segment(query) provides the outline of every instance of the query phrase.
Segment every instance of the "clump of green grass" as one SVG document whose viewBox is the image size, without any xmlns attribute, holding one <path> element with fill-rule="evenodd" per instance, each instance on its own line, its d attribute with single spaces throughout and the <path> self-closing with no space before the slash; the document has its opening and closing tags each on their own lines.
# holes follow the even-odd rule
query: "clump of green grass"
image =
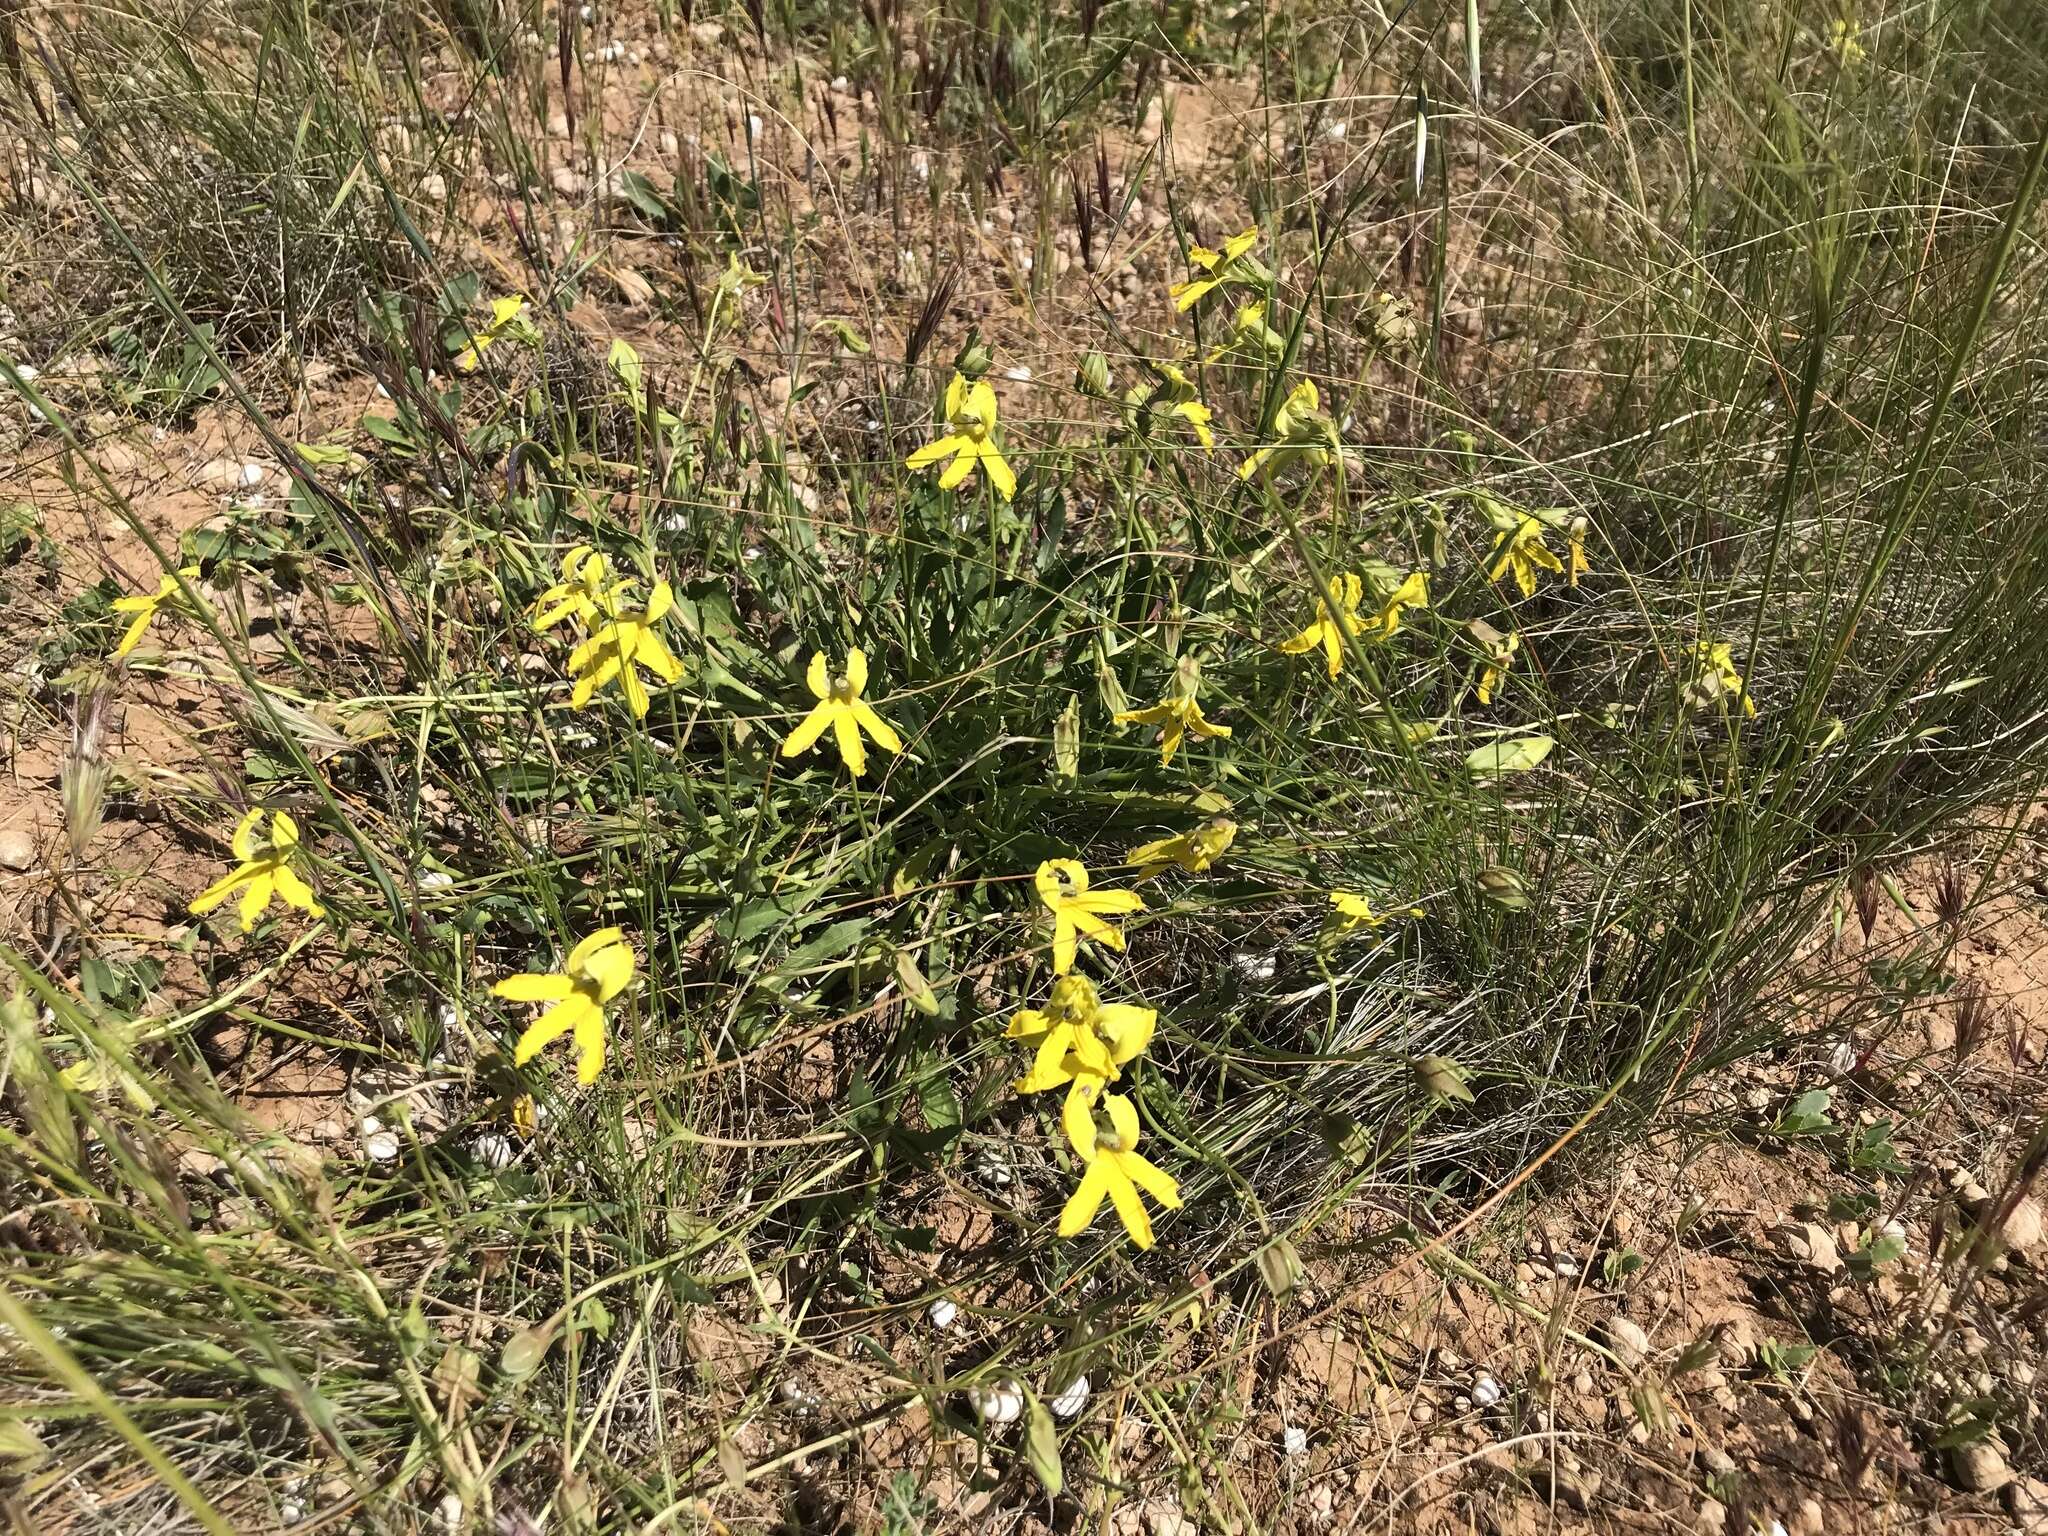
<svg viewBox="0 0 2048 1536">
<path fill-rule="evenodd" d="M 453 1497 L 463 1520 L 541 1511 L 589 1528 L 647 1528 L 746 1500 L 912 1408 L 994 1442 L 992 1473 L 1100 1509 L 1123 1476 L 1100 1415 L 1018 1437 L 962 1418 L 962 1391 L 1014 1376 L 1044 1400 L 1079 1372 L 1177 1445 L 1190 1503 L 1237 1519 L 1247 1493 L 1199 1458 L 1252 1340 L 1240 1325 L 1350 1202 L 1416 1213 L 1370 1234 L 1392 1256 L 1457 1240 L 1557 1155 L 1628 1136 L 1691 1075 L 1797 1027 L 1778 980 L 1844 879 L 2041 780 L 2043 545 L 2022 508 L 2040 485 L 2027 337 L 2044 297 L 2027 227 L 2042 155 L 1919 142 L 1967 93 L 1961 54 L 1871 34 L 1858 57 L 1793 14 L 1633 8 L 1606 31 L 1491 36 L 1479 62 L 1509 76 L 1544 47 L 1555 74 L 1469 102 L 1468 61 L 1420 32 L 1374 33 L 1283 10 L 1202 44 L 1311 136 L 1246 154 L 1241 185 L 1161 188 L 1169 277 L 1230 279 L 1187 317 L 1131 309 L 1068 333 L 1075 386 L 1024 392 L 994 311 L 969 330 L 939 279 L 922 314 L 843 316 L 774 177 L 721 158 L 722 187 L 622 183 L 640 219 L 694 246 L 697 331 L 666 352 L 563 334 L 582 271 L 531 245 L 524 306 L 469 274 L 400 281 L 374 221 L 336 242 L 321 193 L 370 130 L 323 37 L 274 34 L 328 149 L 275 216 L 286 240 L 325 248 L 387 402 L 295 459 L 288 505 L 160 554 L 198 571 L 109 685 L 194 671 L 237 699 L 260 781 L 167 792 L 175 816 L 219 858 L 244 803 L 292 810 L 324 916 L 184 931 L 210 967 L 200 1001 L 83 984 L 100 936 L 12 953 L 10 1188 L 18 1207 L 14 1454 L 38 1505 L 107 1452 L 151 1471 L 130 1502 L 226 1527 L 282 1522 L 287 1500 L 404 1522 Z M 904 221 L 912 138 L 945 134 L 969 184 L 1023 168 L 1044 253 L 1075 200 L 1066 168 L 1107 84 L 1169 67 L 1206 19 L 1104 9 L 1092 40 L 1005 11 L 980 35 L 929 17 L 923 128 L 886 113 L 843 203 Z M 1079 963 L 1109 999 L 1157 1009 L 1158 1032 L 1118 1079 L 1183 1202 L 1138 1252 L 1107 1218 L 1063 1241 L 1054 1223 L 1084 1169 L 1004 1026 L 1047 998 L 1056 948 L 1032 877 L 1058 858 L 1146 901 Z M 274 1040 L 314 1035 L 267 996 L 314 954 L 348 961 L 378 1027 L 309 1041 L 378 1076 L 377 1128 L 346 1157 L 259 1136 L 235 1109 L 204 1037 L 228 1021 Z M 225 351 L 315 345 L 299 300 L 201 241 L 165 261 L 147 230 L 177 174 L 149 184 L 130 99 L 118 159 L 71 157 L 120 248 L 150 264 L 157 322 L 241 387 Z M 636 979 L 601 992 L 608 1059 L 582 1086 L 556 1050 L 514 1060 L 533 1010 L 490 993 L 608 927 L 628 935 Z M 805 663 L 860 648 L 870 662 L 868 771 L 780 748 L 816 703 Z M 644 705 L 609 678 L 572 708 L 575 647 L 638 615 L 666 638 Z M 983 420 L 937 362 L 949 350 L 1001 403 L 989 461 L 955 489 L 908 459 Z M 472 43 L 501 162 L 560 80 Z M 886 73 L 882 18 L 781 16 L 790 46 Z M 299 626 L 270 658 L 199 584 L 371 620 Z M 1209 723 L 1168 755 L 1129 718 L 1197 680 Z M 1369 620 L 1414 574 L 1428 601 L 1300 655 L 1276 644 L 1353 605 Z M 1228 846 L 1139 882 L 1131 851 L 1218 825 Z M 531 623 L 583 569 L 585 547 L 610 563 L 568 632 Z M 1193 193 L 1257 213 L 1248 250 L 1179 215 Z M 758 324 L 791 388 L 778 401 L 732 361 Z M 292 135 L 263 115 L 240 117 L 248 164 L 277 162 Z M 969 1325 L 937 1343 L 921 1318 L 933 1297 L 958 1298 Z M 1502 539 L 1591 569 L 1501 569 Z M 1337 892 L 1407 918 L 1343 932 Z"/>
</svg>

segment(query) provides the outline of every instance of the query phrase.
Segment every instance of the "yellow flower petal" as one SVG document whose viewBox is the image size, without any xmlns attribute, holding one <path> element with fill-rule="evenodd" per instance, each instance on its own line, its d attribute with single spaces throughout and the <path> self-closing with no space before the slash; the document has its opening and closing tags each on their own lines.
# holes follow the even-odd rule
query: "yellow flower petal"
<svg viewBox="0 0 2048 1536">
<path fill-rule="evenodd" d="M 500 979 L 491 989 L 493 995 L 510 1001 L 532 1003 L 562 1001 L 574 992 L 574 984 L 568 976 L 557 973 L 519 973 Z"/>
<path fill-rule="evenodd" d="M 1110 1174 L 1107 1159 L 1089 1164 L 1079 1185 L 1062 1210 L 1057 1229 L 1061 1238 L 1071 1238 L 1083 1231 L 1093 1222 L 1110 1187 Z"/>
<path fill-rule="evenodd" d="M 865 701 L 855 700 L 850 707 L 858 722 L 882 749 L 891 753 L 900 753 L 903 749 L 901 738 Z"/>
</svg>

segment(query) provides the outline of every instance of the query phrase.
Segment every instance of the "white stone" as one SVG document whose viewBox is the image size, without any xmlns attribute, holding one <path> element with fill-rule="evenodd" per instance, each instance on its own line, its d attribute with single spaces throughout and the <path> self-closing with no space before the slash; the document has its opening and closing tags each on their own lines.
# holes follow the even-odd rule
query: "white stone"
<svg viewBox="0 0 2048 1536">
<path fill-rule="evenodd" d="M 397 1134 L 387 1131 L 381 1131 L 367 1137 L 365 1141 L 365 1153 L 374 1162 L 389 1162 L 397 1159 L 401 1150 L 401 1144 Z"/>
<path fill-rule="evenodd" d="M 510 1139 L 501 1133 L 490 1132 L 478 1136 L 472 1144 L 472 1149 L 478 1160 L 494 1170 L 502 1170 L 510 1166 L 516 1156 L 516 1150 Z"/>
<path fill-rule="evenodd" d="M 940 1297 L 932 1302 L 928 1309 L 928 1318 L 934 1327 L 941 1330 L 951 1329 L 958 1317 L 958 1308 L 956 1303 L 947 1297 Z"/>
<path fill-rule="evenodd" d="M 1288 1425 L 1283 1428 L 1282 1450 L 1284 1454 L 1291 1457 L 1298 1457 L 1306 1454 L 1309 1448 L 1309 1441 L 1307 1431 L 1300 1426 Z"/>
<path fill-rule="evenodd" d="M 1651 1342 L 1643 1329 L 1627 1317 L 1616 1316 L 1607 1321 L 1604 1331 L 1607 1345 L 1618 1362 L 1625 1368 L 1634 1369 L 1640 1366 L 1648 1359 L 1651 1352 Z"/>
<path fill-rule="evenodd" d="M 11 871 L 26 871 L 35 864 L 35 850 L 33 840 L 21 829 L 10 829 L 0 835 L 0 866 Z"/>
</svg>

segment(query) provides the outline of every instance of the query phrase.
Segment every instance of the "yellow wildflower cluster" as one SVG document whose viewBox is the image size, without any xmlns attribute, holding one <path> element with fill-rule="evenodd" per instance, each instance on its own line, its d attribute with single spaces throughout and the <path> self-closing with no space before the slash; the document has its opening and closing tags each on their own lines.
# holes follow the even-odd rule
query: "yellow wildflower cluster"
<svg viewBox="0 0 2048 1536">
<path fill-rule="evenodd" d="M 1090 892 L 1087 870 L 1075 860 L 1049 860 L 1039 866 L 1034 884 L 1055 922 L 1054 963 L 1056 977 L 1044 1008 L 1020 1010 L 1011 1020 L 1006 1035 L 1033 1050 L 1032 1068 L 1015 1084 L 1018 1093 L 1031 1094 L 1066 1087 L 1061 1126 L 1086 1171 L 1061 1215 L 1058 1230 L 1062 1237 L 1074 1237 L 1092 1222 L 1106 1196 L 1112 1201 L 1131 1239 L 1142 1249 L 1153 1245 L 1152 1221 L 1138 1193 L 1142 1190 L 1170 1210 L 1182 1205 L 1176 1181 L 1136 1152 L 1139 1130 L 1135 1107 L 1127 1097 L 1106 1090 L 1149 1045 L 1157 1027 L 1157 1010 L 1134 1004 L 1103 1003 L 1093 982 L 1072 972 L 1078 933 L 1120 952 L 1125 937 L 1109 917 L 1143 910 L 1143 900 L 1133 892 Z M 1206 857 L 1190 852 L 1188 861 L 1204 867 L 1228 843 L 1236 828 L 1228 823 L 1220 841 L 1211 826 Z M 1106 1131 L 1095 1120 L 1098 1105 L 1110 1120 Z M 1133 852 L 1138 855 L 1168 846 L 1158 843 Z"/>
<path fill-rule="evenodd" d="M 1096 889 L 1081 861 L 1055 857 L 1036 867 L 1031 886 L 1048 919 L 1052 980 L 1043 1005 L 1018 1009 L 1005 1035 L 1030 1054 L 1017 1093 L 1063 1092 L 1059 1127 L 1082 1171 L 1057 1223 L 1062 1238 L 1087 1230 L 1107 1200 L 1139 1249 L 1154 1243 L 1152 1204 L 1172 1211 L 1183 1204 L 1176 1179 L 1140 1154 L 1140 1110 L 1129 1085 L 1160 1029 L 1159 1011 L 1141 1002 L 1108 1002 L 1078 963 L 1127 953 L 1126 920 L 1148 911 L 1137 889 Z M 647 589 L 591 544 L 576 544 L 527 613 L 535 633 L 570 625 L 577 638 L 565 661 L 575 709 L 615 683 L 636 721 L 650 712 L 649 683 L 675 685 L 684 671 L 660 633 L 676 599 L 665 579 Z M 1170 289 L 1182 313 L 1221 291 L 1235 310 L 1228 332 L 1211 351 L 1146 363 L 1147 377 L 1121 397 L 1126 428 L 1138 438 L 1154 430 L 1187 433 L 1206 454 L 1217 447 L 1216 419 L 1197 382 L 1203 366 L 1240 353 L 1270 368 L 1292 345 L 1268 324 L 1272 274 L 1257 258 L 1258 231 L 1248 228 L 1216 250 L 1190 249 L 1190 276 Z M 621 928 L 604 926 L 573 944 L 556 971 L 516 973 L 494 983 L 493 996 L 544 1008 L 517 1036 L 512 1061 L 525 1067 L 565 1034 L 574 1045 L 577 1081 L 596 1082 L 608 1058 L 607 1013 L 634 982 L 637 958 Z M 1283 655 L 1320 655 L 1330 679 L 1340 678 L 1347 662 L 1434 621 L 1429 571 L 1364 560 L 1314 581 L 1313 609 L 1300 629 L 1276 643 Z M 812 653 L 804 678 L 812 701 L 779 745 L 781 759 L 801 758 L 828 738 L 855 781 L 867 772 L 869 745 L 892 756 L 906 753 L 905 740 L 866 698 L 871 664 L 863 649 L 850 646 L 836 669 L 823 650 Z M 1487 581 L 1532 599 L 1547 575 L 1575 588 L 1587 572 L 1588 521 L 1559 510 L 1523 510 L 1477 489 L 1468 493 L 1494 530 L 1483 565 Z M 190 903 L 202 915 L 238 895 L 241 928 L 248 933 L 276 898 L 317 918 L 326 911 L 300 872 L 300 828 L 287 812 L 251 809 L 230 837 L 235 866 Z M 952 374 L 943 398 L 944 433 L 907 456 L 909 470 L 938 469 L 941 490 L 959 490 L 977 471 L 1005 502 L 1017 496 L 1018 479 L 997 443 L 998 401 L 980 348 Z M 1271 423 L 1234 471 L 1272 506 L 1274 479 L 1289 468 L 1337 464 L 1343 445 L 1314 382 L 1302 379 L 1268 397 Z M 1183 653 L 1159 702 L 1113 712 L 1116 724 L 1156 727 L 1162 769 L 1189 739 L 1230 740 L 1233 727 L 1210 721 L 1201 705 L 1202 661 Z M 1239 824 L 1220 812 L 1187 830 L 1128 848 L 1130 884 L 1209 873 L 1237 844 Z M 1686 652 L 1688 705 L 1757 712 L 1728 644 L 1702 637 Z M 1421 906 L 1376 908 L 1367 892 L 1331 889 L 1322 918 L 1324 943 L 1376 932 L 1397 919 L 1422 917 Z M 1518 658 L 1523 636 L 1471 620 L 1464 633 L 1477 658 L 1475 698 L 1489 706 Z M 190 567 L 112 605 L 130 621 L 114 655 L 128 656 L 161 611 L 178 606 L 198 570 Z M 495 300 L 489 322 L 469 333 L 454 366 L 471 371 L 498 341 L 535 334 L 522 297 Z M 1505 906 L 1521 899 L 1511 875 L 1499 871 L 1488 893 Z M 733 261 L 720 288 L 733 298 L 756 278 Z M 624 347 L 612 365 L 629 383 L 640 379 L 638 356 Z M 1107 364 L 1096 358 L 1089 390 L 1110 401 Z M 1078 710 L 1068 712 L 1072 761 L 1062 773 L 1078 777 Z"/>
<path fill-rule="evenodd" d="M 536 632 L 572 620 L 585 631 L 585 637 L 571 652 L 566 666 L 573 682 L 571 708 L 587 707 L 599 689 L 616 679 L 635 719 L 645 718 L 652 700 L 639 671 L 643 667 L 666 685 L 681 680 L 682 665 L 668 649 L 657 626 L 674 605 L 673 591 L 666 580 L 657 580 L 645 604 L 633 603 L 634 583 L 630 577 L 613 580 L 607 558 L 587 545 L 576 545 L 561 562 L 561 580 L 544 591 L 533 604 L 530 619 Z"/>
</svg>

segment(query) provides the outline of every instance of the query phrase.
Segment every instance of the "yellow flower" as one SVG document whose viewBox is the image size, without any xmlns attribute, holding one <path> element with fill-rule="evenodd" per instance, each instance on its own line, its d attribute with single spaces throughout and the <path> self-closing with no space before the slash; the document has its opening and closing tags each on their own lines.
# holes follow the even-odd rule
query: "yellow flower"
<svg viewBox="0 0 2048 1536">
<path fill-rule="evenodd" d="M 325 914 L 311 889 L 289 863 L 301 839 L 295 820 L 283 810 L 271 815 L 268 836 L 259 836 L 258 829 L 266 813 L 259 807 L 243 815 L 230 840 L 237 867 L 190 903 L 189 912 L 200 916 L 218 906 L 237 890 L 243 891 L 238 909 L 243 933 L 249 933 L 269 905 L 273 895 L 317 918 Z"/>
<path fill-rule="evenodd" d="M 1215 363 L 1234 349 L 1260 354 L 1269 360 L 1276 360 L 1285 354 L 1286 340 L 1266 323 L 1266 303 L 1261 300 L 1242 305 L 1237 310 L 1229 337 L 1207 355 L 1205 361 Z"/>
<path fill-rule="evenodd" d="M 655 627 L 674 604 L 670 583 L 658 580 L 644 610 L 621 610 L 571 653 L 567 666 L 575 682 L 571 698 L 572 708 L 587 706 L 597 689 L 617 677 L 635 719 L 645 718 L 651 699 L 637 671 L 642 665 L 666 683 L 673 684 L 682 678 L 681 665 L 668 649 Z M 614 588 L 608 596 L 616 602 L 621 589 Z"/>
<path fill-rule="evenodd" d="M 1230 738 L 1231 727 L 1214 725 L 1203 716 L 1197 697 L 1200 676 L 1199 663 L 1191 657 L 1184 657 L 1178 664 L 1174 689 L 1161 703 L 1144 709 L 1120 712 L 1113 716 L 1116 724 L 1157 724 L 1163 726 L 1160 740 L 1162 766 L 1168 765 L 1187 732 L 1210 738 Z"/>
<path fill-rule="evenodd" d="M 1503 637 L 1487 625 L 1480 633 L 1480 621 L 1475 621 L 1472 627 L 1486 649 L 1486 657 L 1476 689 L 1476 697 L 1482 706 L 1490 705 L 1496 685 L 1504 678 L 1521 644 L 1519 633 L 1510 633 Z"/>
<path fill-rule="evenodd" d="M 1213 414 L 1208 406 L 1200 400 L 1197 387 L 1178 366 L 1168 363 L 1156 363 L 1151 366 L 1160 377 L 1156 383 L 1134 389 L 1129 397 L 1133 404 L 1146 411 L 1164 411 L 1168 416 L 1180 418 L 1188 423 L 1204 451 L 1213 451 L 1214 435 L 1211 426 Z"/>
<path fill-rule="evenodd" d="M 1351 934 L 1361 928 L 1376 929 L 1403 913 L 1391 912 L 1382 914 L 1374 912 L 1366 896 L 1352 892 L 1334 891 L 1329 893 L 1333 909 L 1331 921 L 1333 933 L 1340 937 Z M 1410 907 L 1405 912 L 1406 916 L 1416 918 L 1424 916 L 1420 907 Z"/>
<path fill-rule="evenodd" d="M 1095 988 L 1084 976 L 1062 974 L 1053 985 L 1046 1008 L 1019 1010 L 1008 1025 L 1007 1038 L 1030 1044 L 1034 1052 L 1033 1068 L 1013 1085 L 1018 1093 L 1037 1093 L 1085 1078 L 1116 1080 L 1122 1067 L 1147 1049 L 1156 1027 L 1157 1010 L 1126 1004 L 1102 1004 Z"/>
<path fill-rule="evenodd" d="M 917 471 L 952 456 L 952 462 L 940 477 L 940 488 L 953 489 L 963 483 L 978 465 L 984 468 L 992 485 L 1007 500 L 1014 497 L 1017 479 L 990 437 L 997 422 L 997 401 L 992 387 L 983 379 L 971 384 L 956 370 L 948 386 L 945 402 L 947 424 L 953 429 L 949 434 L 913 452 L 906 461 L 907 467 Z"/>
<path fill-rule="evenodd" d="M 1339 601 L 1339 612 L 1333 617 L 1325 597 L 1317 596 L 1315 621 L 1296 635 L 1280 643 L 1278 648 L 1285 654 L 1302 654 L 1320 645 L 1324 652 L 1330 677 L 1336 678 L 1342 672 L 1344 635 L 1359 633 L 1363 625 L 1357 610 L 1363 597 L 1363 582 L 1358 574 L 1347 572 L 1336 576 L 1330 584 Z"/>
<path fill-rule="evenodd" d="M 1329 463 L 1336 436 L 1334 427 L 1320 409 L 1319 394 L 1313 382 L 1305 379 L 1294 387 L 1276 410 L 1273 425 L 1274 442 L 1256 449 L 1238 468 L 1239 478 L 1247 480 L 1255 473 L 1270 474 L 1297 459 L 1316 467 Z"/>
<path fill-rule="evenodd" d="M 605 1006 L 629 985 L 635 970 L 634 956 L 618 927 L 606 927 L 586 937 L 571 950 L 561 972 L 513 974 L 494 984 L 492 994 L 516 1002 L 554 1004 L 522 1032 L 514 1048 L 514 1065 L 523 1067 L 564 1032 L 572 1032 L 578 1055 L 578 1082 L 587 1085 L 596 1080 L 606 1056 Z"/>
<path fill-rule="evenodd" d="M 1139 881 L 1161 875 L 1167 868 L 1177 866 L 1189 873 L 1203 873 L 1232 845 L 1237 829 L 1235 821 L 1217 815 L 1192 832 L 1132 848 L 1127 855 L 1125 864 L 1139 867 Z"/>
<path fill-rule="evenodd" d="M 1501 555 L 1490 570 L 1489 578 L 1496 581 L 1511 570 L 1518 588 L 1525 598 L 1534 594 L 1539 569 L 1561 574 L 1565 568 L 1544 541 L 1544 523 L 1535 517 L 1524 515 L 1512 533 L 1503 531 L 1497 534 L 1494 548 Z"/>
<path fill-rule="evenodd" d="M 1829 45 L 1840 57 L 1845 64 L 1858 62 L 1866 56 L 1866 51 L 1860 41 L 1858 26 L 1853 19 L 1837 18 L 1830 23 Z"/>
<path fill-rule="evenodd" d="M 1758 713 L 1757 707 L 1747 691 L 1742 675 L 1733 664 L 1730 644 L 1700 640 L 1693 645 L 1692 654 L 1696 672 L 1686 691 L 1687 701 L 1697 707 L 1707 707 L 1725 697 L 1738 698 L 1746 716 L 1753 717 Z"/>
<path fill-rule="evenodd" d="M 1265 269 L 1247 255 L 1260 239 L 1258 229 L 1254 226 L 1229 239 L 1220 253 L 1197 245 L 1187 252 L 1188 262 L 1204 275 L 1169 286 L 1178 312 L 1185 312 L 1209 292 L 1228 282 L 1264 283 L 1268 278 Z"/>
<path fill-rule="evenodd" d="M 1590 574 L 1591 568 L 1585 554 L 1585 545 L 1589 530 L 1589 521 L 1583 514 L 1572 518 L 1567 528 L 1568 546 L 1568 585 L 1576 590 L 1581 575 Z"/>
<path fill-rule="evenodd" d="M 782 744 L 781 755 L 786 758 L 798 756 L 814 745 L 828 728 L 833 729 L 839 753 L 856 780 L 867 766 L 862 730 L 884 751 L 894 754 L 904 750 L 900 737 L 861 697 L 869 677 L 868 660 L 858 647 L 848 651 L 845 672 L 831 675 L 824 652 L 815 652 L 807 670 L 806 684 L 819 701 Z"/>
<path fill-rule="evenodd" d="M 167 606 L 175 608 L 184 605 L 177 577 L 166 574 L 161 577 L 157 588 L 150 594 L 124 596 L 114 600 L 110 605 L 112 612 L 134 614 L 133 618 L 114 652 L 116 658 L 124 657 L 134 650 L 159 610 Z M 197 566 L 181 567 L 176 575 L 195 582 L 201 574 Z"/>
<path fill-rule="evenodd" d="M 1372 622 L 1377 628 L 1376 638 L 1383 641 L 1391 639 L 1399 630 L 1403 611 L 1410 607 L 1427 608 L 1429 604 L 1426 572 L 1415 571 L 1407 574 L 1387 597 Z"/>
<path fill-rule="evenodd" d="M 1182 1202 L 1175 1180 L 1136 1151 L 1141 1136 L 1135 1108 L 1126 1096 L 1101 1092 L 1099 1082 L 1079 1081 L 1063 1107 L 1062 1125 L 1075 1151 L 1087 1167 L 1081 1183 L 1062 1211 L 1057 1231 L 1062 1238 L 1071 1238 L 1090 1226 L 1106 1195 L 1112 1202 L 1130 1238 L 1141 1249 L 1149 1249 L 1154 1241 L 1150 1216 L 1138 1195 L 1141 1189 L 1166 1209 L 1181 1209 Z M 1098 1097 L 1111 1122 L 1108 1131 L 1098 1130 L 1092 1113 Z"/>
<path fill-rule="evenodd" d="M 623 584 L 607 586 L 610 567 L 604 555 L 581 543 L 570 550 L 561 562 L 562 581 L 543 592 L 534 602 L 532 622 L 535 631 L 544 631 L 572 616 L 587 626 L 601 615 L 609 618 L 614 614 Z"/>
<path fill-rule="evenodd" d="M 1120 952 L 1126 947 L 1122 931 L 1104 917 L 1144 911 L 1144 901 L 1137 893 L 1124 891 L 1090 893 L 1088 872 L 1078 860 L 1055 859 L 1042 862 L 1034 876 L 1035 889 L 1054 917 L 1054 974 L 1063 976 L 1073 969 L 1080 935 Z"/>
<path fill-rule="evenodd" d="M 468 372 L 476 369 L 484 352 L 508 335 L 529 338 L 535 333 L 532 323 L 526 316 L 526 302 L 523 296 L 516 294 L 492 300 L 491 318 L 484 327 L 471 333 L 470 342 L 453 360 L 457 371 Z"/>
</svg>

